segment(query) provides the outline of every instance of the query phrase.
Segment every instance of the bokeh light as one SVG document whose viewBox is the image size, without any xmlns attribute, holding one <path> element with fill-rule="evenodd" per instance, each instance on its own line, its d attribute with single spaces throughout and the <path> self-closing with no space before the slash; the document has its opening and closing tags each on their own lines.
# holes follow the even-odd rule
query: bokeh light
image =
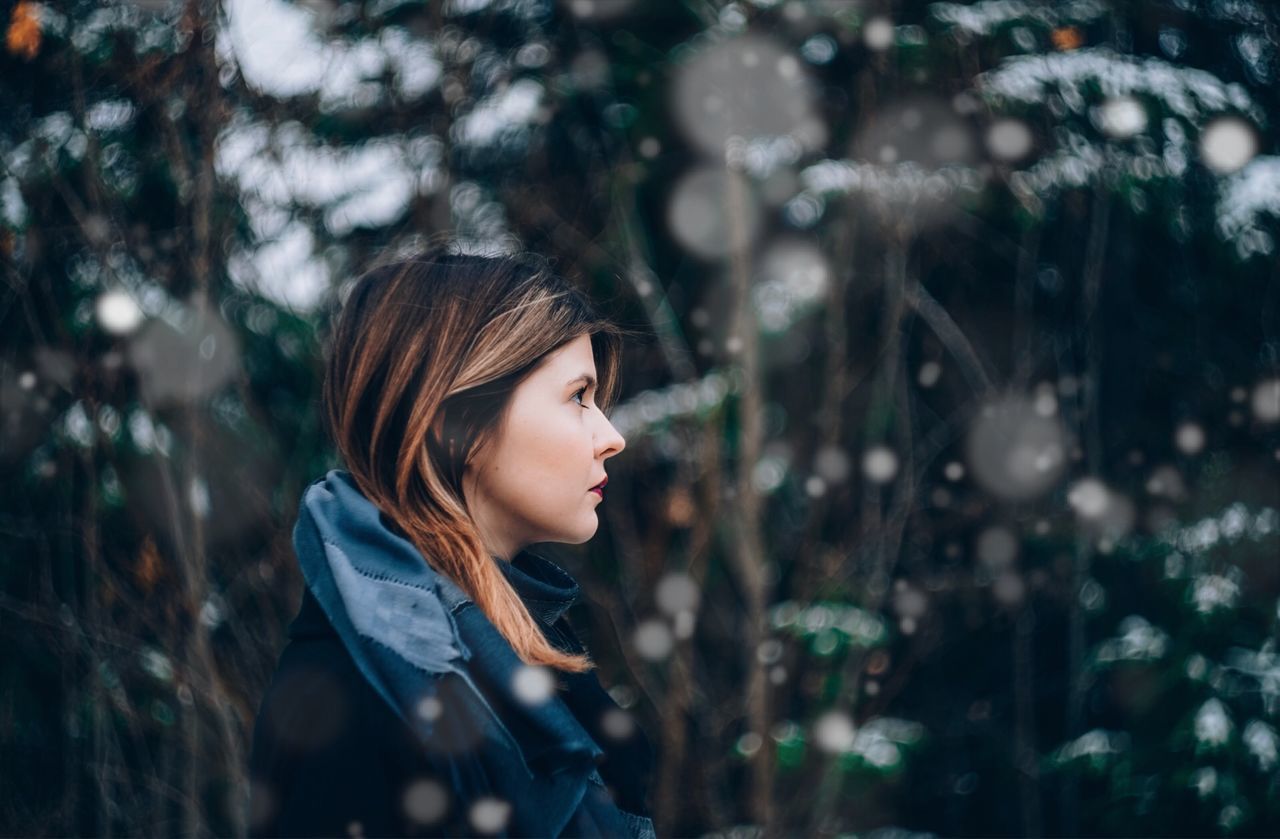
<svg viewBox="0 0 1280 839">
<path fill-rule="evenodd" d="M 1098 540 L 1099 548 L 1105 552 L 1114 548 L 1116 542 L 1129 534 L 1136 520 L 1136 511 L 1132 500 L 1125 494 L 1114 490 L 1098 479 L 1090 477 L 1079 480 L 1071 486 L 1067 496 L 1068 502 L 1075 511 L 1084 532 L 1093 536 Z"/>
<path fill-rule="evenodd" d="M 437 720 L 442 716 L 444 708 L 443 704 L 439 698 L 435 696 L 426 696 L 421 699 L 416 707 L 417 712 L 422 719 L 429 722 L 433 722 Z"/>
<path fill-rule="evenodd" d="M 753 33 L 705 46 L 675 70 L 671 99 L 673 115 L 681 130 L 699 150 L 716 160 L 723 159 L 729 139 L 735 137 L 748 141 L 763 138 L 789 137 L 807 150 L 819 147 L 825 141 L 827 131 L 814 110 L 815 88 L 803 64 L 791 51 L 773 39 Z"/>
<path fill-rule="evenodd" d="M 813 243 L 799 239 L 784 238 L 771 242 L 760 258 L 758 279 L 751 292 L 763 331 L 771 333 L 782 332 L 824 300 L 830 283 L 830 269 L 827 259 Z"/>
<path fill-rule="evenodd" d="M 1066 432 L 1056 417 L 1042 415 L 1026 397 L 1011 395 L 985 405 L 973 420 L 966 438 L 966 460 L 976 482 L 993 495 L 1011 501 L 1026 501 L 1045 493 L 1056 484 L 1064 469 L 1066 460 Z"/>
<path fill-rule="evenodd" d="M 893 45 L 895 38 L 895 30 L 893 22 L 887 18 L 880 15 L 867 20 L 862 29 L 863 41 L 868 48 L 874 51 L 885 51 Z"/>
<path fill-rule="evenodd" d="M 842 753 L 852 748 L 855 736 L 855 728 L 851 718 L 845 711 L 832 710 L 824 713 L 816 719 L 813 725 L 813 739 L 816 745 L 824 751 L 831 753 Z"/>
<path fill-rule="evenodd" d="M 151 319 L 130 338 L 127 355 L 138 376 L 144 399 L 149 407 L 156 408 L 196 402 L 209 397 L 233 379 L 241 371 L 239 348 L 237 338 L 215 310 L 196 307 L 187 310 L 179 328 L 161 319 Z"/>
<path fill-rule="evenodd" d="M 414 822 L 424 825 L 435 824 L 443 819 L 448 810 L 450 802 L 450 795 L 447 789 L 438 781 L 428 778 L 420 778 L 407 785 L 402 796 L 402 805 L 407 816 Z"/>
<path fill-rule="evenodd" d="M 665 659 L 671 654 L 675 640 L 672 630 L 664 620 L 650 618 L 638 624 L 633 634 L 632 641 L 635 650 L 641 657 L 651 661 L 660 661 Z"/>
<path fill-rule="evenodd" d="M 1031 130 L 1024 121 L 1014 118 L 1002 118 L 993 122 L 986 131 L 985 139 L 987 148 L 992 157 L 1002 162 L 1015 163 L 1027 157 L 1034 148 L 1034 140 Z"/>
<path fill-rule="evenodd" d="M 508 801 L 492 796 L 486 796 L 476 800 L 469 808 L 468 815 L 470 824 L 477 832 L 485 834 L 494 834 L 503 831 L 509 824 L 512 812 L 512 806 Z"/>
<path fill-rule="evenodd" d="M 1163 464 L 1154 468 L 1145 485 L 1146 491 L 1155 496 L 1166 497 L 1174 501 L 1181 501 L 1185 499 L 1187 493 L 1186 484 L 1181 474 L 1176 467 L 1169 464 Z"/>
<path fill-rule="evenodd" d="M 875 446 L 865 452 L 862 460 L 863 474 L 874 483 L 886 483 L 892 480 L 897 474 L 899 462 L 897 454 L 891 449 L 885 446 Z"/>
<path fill-rule="evenodd" d="M 696 612 L 692 609 L 684 609 L 679 611 L 673 616 L 672 627 L 672 632 L 673 638 L 680 640 L 686 640 L 692 637 L 696 628 L 697 622 Z"/>
<path fill-rule="evenodd" d="M 1212 120 L 1201 132 L 1199 144 L 1200 155 L 1206 166 L 1217 174 L 1224 175 L 1233 173 L 1243 168 L 1258 152 L 1258 140 L 1256 132 L 1251 124 L 1238 116 L 1225 116 Z"/>
<path fill-rule="evenodd" d="M 984 566 L 994 573 L 1004 571 L 1012 565 L 1019 551 L 1019 541 L 1015 533 L 1006 526 L 991 526 L 981 531 L 976 541 L 975 552 Z"/>
<path fill-rule="evenodd" d="M 692 169 L 677 181 L 668 202 L 667 217 L 669 228 L 674 238 L 691 253 L 706 260 L 717 260 L 747 248 L 760 230 L 762 220 L 760 210 L 748 184 L 742 180 L 742 188 L 734 193 L 736 200 L 731 200 L 729 178 L 733 177 L 721 167 L 706 166 Z"/>
<path fill-rule="evenodd" d="M 1111 501 L 1111 494 L 1105 484 L 1095 478 L 1086 478 L 1075 483 L 1071 488 L 1068 494 L 1068 501 L 1074 510 L 1083 518 L 1089 520 L 1095 520 L 1101 518 L 1106 512 Z"/>
<path fill-rule="evenodd" d="M 1176 447 L 1183 453 L 1187 455 L 1194 455 L 1199 453 L 1204 449 L 1206 442 L 1206 437 L 1204 429 L 1200 424 L 1193 422 L 1184 422 L 1179 424 L 1175 430 L 1174 438 Z"/>
<path fill-rule="evenodd" d="M 757 659 L 764 664 L 772 664 L 780 660 L 783 653 L 783 644 L 777 639 L 768 639 L 760 643 L 757 649 Z"/>
<path fill-rule="evenodd" d="M 700 589 L 696 581 L 686 573 L 678 572 L 670 572 L 662 576 L 655 588 L 655 600 L 659 608 L 668 615 L 675 616 L 683 611 L 696 609 L 700 599 Z"/>
<path fill-rule="evenodd" d="M 847 480 L 851 470 L 850 458 L 845 450 L 838 446 L 828 444 L 823 446 L 817 451 L 814 461 L 814 469 L 826 482 L 833 484 L 838 484 Z"/>
<path fill-rule="evenodd" d="M 1254 416 L 1260 423 L 1273 423 L 1280 422 L 1280 378 L 1270 378 L 1258 382 L 1253 389 L 1250 404 Z"/>
<path fill-rule="evenodd" d="M 633 716 L 628 712 L 620 708 L 610 708 L 604 712 L 601 718 L 601 727 L 607 736 L 615 740 L 621 741 L 629 738 L 636 732 L 636 723 Z"/>
<path fill-rule="evenodd" d="M 99 296 L 95 305 L 95 310 L 98 321 L 104 330 L 114 335 L 127 335 L 135 331 L 142 324 L 144 317 L 143 312 L 131 295 L 121 290 L 107 291 Z"/>
<path fill-rule="evenodd" d="M 1145 130 L 1148 120 L 1146 109 L 1138 99 L 1132 96 L 1125 95 L 1109 98 L 1098 107 L 1094 114 L 1095 122 L 1100 130 L 1113 137 L 1123 139 L 1131 137 Z"/>
<path fill-rule="evenodd" d="M 763 738 L 756 732 L 749 731 L 739 736 L 735 744 L 735 749 L 740 756 L 745 757 L 749 757 L 755 754 L 759 750 L 763 743 Z"/>
<path fill-rule="evenodd" d="M 553 696 L 555 689 L 555 680 L 550 670 L 542 666 L 522 664 L 518 666 L 512 680 L 513 691 L 519 700 L 530 706 L 540 705 L 546 702 Z"/>
<path fill-rule="evenodd" d="M 906 581 L 901 579 L 895 582 L 892 604 L 894 612 L 902 619 L 906 620 L 917 621 L 924 616 L 928 607 L 928 598 L 922 590 Z"/>
<path fill-rule="evenodd" d="M 922 388 L 933 388 L 938 382 L 942 373 L 942 367 L 938 362 L 930 360 L 925 362 L 921 365 L 917 374 L 917 381 Z"/>
</svg>

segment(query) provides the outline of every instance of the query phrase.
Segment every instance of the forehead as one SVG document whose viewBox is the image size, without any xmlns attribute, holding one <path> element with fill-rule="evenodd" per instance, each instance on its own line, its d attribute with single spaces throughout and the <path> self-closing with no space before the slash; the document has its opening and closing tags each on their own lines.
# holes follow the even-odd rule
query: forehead
<svg viewBox="0 0 1280 839">
<path fill-rule="evenodd" d="M 563 379 L 562 384 L 581 374 L 594 375 L 596 371 L 592 351 L 590 336 L 582 334 L 548 355 L 540 366 L 537 375 L 552 378 Z"/>
</svg>

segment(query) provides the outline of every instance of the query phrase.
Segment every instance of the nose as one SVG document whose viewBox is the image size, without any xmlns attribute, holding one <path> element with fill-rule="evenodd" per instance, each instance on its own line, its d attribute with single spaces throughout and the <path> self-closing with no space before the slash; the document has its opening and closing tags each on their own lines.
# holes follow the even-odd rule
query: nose
<svg viewBox="0 0 1280 839">
<path fill-rule="evenodd" d="M 604 425 L 604 429 L 598 436 L 596 442 L 597 457 L 602 460 L 617 454 L 625 448 L 626 442 L 624 438 L 602 412 L 600 416 Z"/>
</svg>

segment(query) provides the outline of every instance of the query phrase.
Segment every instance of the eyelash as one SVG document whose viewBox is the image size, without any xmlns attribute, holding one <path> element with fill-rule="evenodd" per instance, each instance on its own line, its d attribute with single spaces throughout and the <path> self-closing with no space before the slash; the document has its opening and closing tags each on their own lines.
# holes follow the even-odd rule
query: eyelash
<svg viewBox="0 0 1280 839">
<path fill-rule="evenodd" d="M 588 386 L 584 386 L 574 393 L 573 395 L 575 399 L 585 395 Z M 588 408 L 591 406 L 584 404 L 580 403 L 583 408 Z"/>
</svg>

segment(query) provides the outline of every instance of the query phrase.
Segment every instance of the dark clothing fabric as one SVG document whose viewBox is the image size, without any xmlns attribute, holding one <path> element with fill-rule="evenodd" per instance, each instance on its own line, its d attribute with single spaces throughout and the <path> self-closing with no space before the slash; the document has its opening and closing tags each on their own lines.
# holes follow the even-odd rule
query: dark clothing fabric
<svg viewBox="0 0 1280 839">
<path fill-rule="evenodd" d="M 594 741 L 603 747 L 605 753 L 596 764 L 598 772 L 620 810 L 647 817 L 650 813 L 647 798 L 653 756 L 651 744 L 631 714 L 622 710 L 600 683 L 593 669 L 583 673 L 558 672 L 557 694 Z M 553 563 L 527 551 L 522 551 L 510 562 L 501 562 L 500 567 L 531 613 L 541 621 L 544 634 L 552 644 L 564 652 L 581 653 L 587 652 L 565 614 L 569 607 L 580 600 L 581 594 L 577 584 L 566 572 Z"/>
<path fill-rule="evenodd" d="M 460 758 L 421 747 L 415 735 L 361 676 L 312 594 L 304 588 L 301 609 L 288 629 L 288 642 L 261 707 L 255 727 L 250 765 L 251 791 L 250 836 L 347 836 L 356 824 L 363 836 L 466 836 L 479 834 L 452 790 L 451 777 Z M 602 731 L 608 712 L 618 707 L 593 673 L 559 675 L 569 688 L 559 696 L 605 750 L 607 758 L 597 767 L 606 787 L 592 784 L 592 794 L 614 794 L 617 806 L 632 823 L 650 815 L 645 799 L 652 759 L 649 743 L 638 726 L 631 737 L 618 740 Z M 466 686 L 446 675 L 442 678 L 440 715 L 447 718 L 450 706 L 465 701 Z M 582 650 L 564 618 L 547 635 L 563 650 Z M 562 836 L 586 835 L 571 825 Z"/>
<path fill-rule="evenodd" d="M 340 835 L 389 836 L 542 835 L 545 824 L 561 825 L 556 836 L 653 836 L 645 800 L 652 761 L 650 745 L 642 732 L 601 686 L 594 672 L 578 674 L 554 672 L 555 695 L 531 709 L 512 685 L 520 664 L 509 646 L 475 604 L 454 594 L 432 602 L 447 606 L 449 623 L 429 614 L 432 651 L 458 649 L 464 656 L 429 674 L 397 657 L 357 661 L 350 638 L 358 639 L 357 653 L 387 627 L 372 626 L 364 613 L 347 625 L 347 638 L 334 626 L 334 616 L 346 618 L 336 588 L 317 587 L 315 558 L 342 541 L 348 554 L 362 554 L 353 565 L 364 575 L 372 574 L 369 537 L 344 542 L 339 531 L 327 530 L 322 544 L 295 536 L 295 546 L 312 561 L 302 603 L 256 721 L 250 763 L 250 833 L 254 836 Z M 501 568 L 552 643 L 564 651 L 584 651 L 564 614 L 581 593 L 564 569 L 526 550 Z M 392 601 L 388 624 L 412 623 L 431 610 L 421 601 Z M 414 715 L 406 715 L 400 696 L 385 685 L 428 684 Z M 585 753 L 577 743 L 588 738 L 594 763 L 581 775 L 571 759 Z M 553 811 L 559 801 L 569 801 L 571 812 L 537 812 L 540 799 Z M 349 573 L 339 569 L 337 586 L 364 585 Z M 383 679 L 387 661 L 407 668 Z M 352 600 L 381 608 L 386 598 Z M 369 677 L 369 661 L 384 668 Z M 348 507 L 360 502 L 347 496 Z"/>
</svg>

